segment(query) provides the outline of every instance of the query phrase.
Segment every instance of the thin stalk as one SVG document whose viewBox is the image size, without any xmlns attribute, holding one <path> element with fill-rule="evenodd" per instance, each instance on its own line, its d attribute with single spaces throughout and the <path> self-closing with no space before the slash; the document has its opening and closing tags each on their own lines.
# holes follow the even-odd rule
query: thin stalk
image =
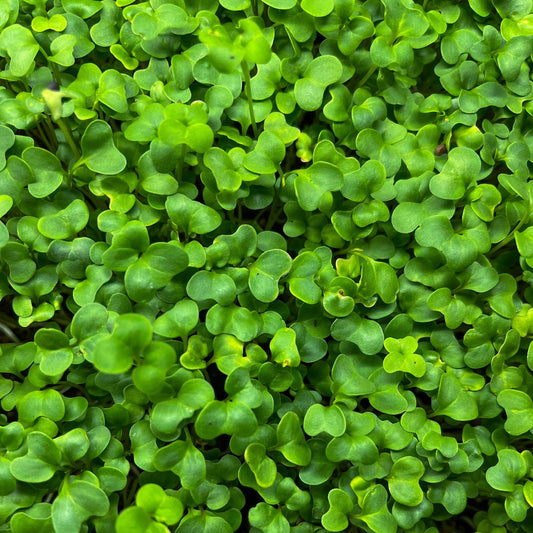
<svg viewBox="0 0 533 533">
<path fill-rule="evenodd" d="M 358 83 L 357 87 L 361 87 L 367 82 L 370 77 L 375 71 L 377 68 L 377 67 L 374 63 L 369 69 L 364 76 Z"/>
<path fill-rule="evenodd" d="M 359 248 L 355 248 L 351 245 L 350 245 L 346 247 L 338 250 L 334 253 L 335 257 L 337 257 L 343 255 L 355 255 L 355 252 L 363 250 Z"/>
<path fill-rule="evenodd" d="M 252 222 L 252 225 L 257 229 L 255 230 L 263 231 L 263 227 L 259 224 L 259 220 L 264 216 L 269 209 L 270 206 L 268 206 L 259 211 L 259 212 L 254 218 Z"/>
<path fill-rule="evenodd" d="M 80 158 L 81 154 L 74 140 L 72 131 L 69 125 L 62 118 L 58 118 L 56 122 L 60 128 L 69 146 L 78 160 Z"/>
<path fill-rule="evenodd" d="M 283 187 L 285 184 L 285 177 L 281 164 L 277 163 L 276 165 L 278 173 L 281 179 L 281 186 Z"/>
<path fill-rule="evenodd" d="M 280 165 L 278 163 L 278 172 L 280 176 L 280 181 L 279 185 L 275 190 L 275 194 L 272 202 L 271 207 L 267 221 L 265 225 L 265 230 L 270 230 L 274 225 L 277 221 L 279 217 L 283 212 L 284 204 L 278 205 L 280 202 L 280 189 L 285 183 L 285 177 Z"/>
<path fill-rule="evenodd" d="M 40 51 L 44 57 L 48 64 L 52 72 L 54 79 L 58 85 L 61 85 L 60 73 L 58 67 L 56 63 L 52 61 L 49 61 L 49 57 L 45 50 L 44 50 L 42 46 L 41 45 L 40 50 Z"/>
<path fill-rule="evenodd" d="M 13 331 L 6 325 L 4 323 L 0 322 L 0 332 L 1 332 L 7 337 L 14 342 L 19 343 L 20 341 Z"/>
<path fill-rule="evenodd" d="M 511 232 L 496 246 L 487 254 L 487 257 L 493 257 L 495 253 L 505 246 L 514 239 L 516 232 L 526 223 L 529 218 L 531 214 L 531 204 L 530 204 L 526 213 Z"/>
<path fill-rule="evenodd" d="M 47 148 L 50 152 L 54 152 L 55 151 L 50 141 L 44 131 L 40 123 L 37 123 L 37 130 L 39 131 L 40 137 L 43 142 L 46 146 Z"/>
<path fill-rule="evenodd" d="M 95 209 L 99 209 L 103 211 L 108 209 L 109 207 L 108 205 L 103 198 L 98 196 L 93 193 L 88 188 L 85 192 L 87 200 L 90 202 Z M 70 172 L 72 173 L 73 167 Z M 82 165 L 77 165 L 80 166 Z"/>
<path fill-rule="evenodd" d="M 205 379 L 208 383 L 211 383 L 211 379 L 208 373 L 206 368 L 199 369 L 203 375 Z"/>
<path fill-rule="evenodd" d="M 125 490 L 123 493 L 123 508 L 125 508 L 129 506 L 129 505 L 133 500 L 136 493 L 139 481 L 139 477 L 135 477 L 129 488 L 131 490 L 127 491 Z"/>
<path fill-rule="evenodd" d="M 58 385 L 65 384 L 65 386 L 61 389 L 60 390 L 61 393 L 65 392 L 70 389 L 75 389 L 79 391 L 83 394 L 85 394 L 85 390 L 81 385 L 74 383 L 73 383 L 66 381 L 62 381 L 57 384 Z"/>
<path fill-rule="evenodd" d="M 68 178 L 70 182 L 71 183 L 72 183 L 74 172 L 77 168 L 81 167 L 85 162 L 84 159 L 80 158 L 74 164 L 68 171 Z"/>
<path fill-rule="evenodd" d="M 453 296 L 458 293 L 463 289 L 463 284 L 460 284 L 459 286 L 454 289 L 450 291 L 452 296 Z"/>
<path fill-rule="evenodd" d="M 59 143 L 58 142 L 55 130 L 49 116 L 45 115 L 45 123 L 47 126 L 50 133 L 50 140 L 55 146 L 57 150 L 57 148 Z"/>
<path fill-rule="evenodd" d="M 186 146 L 183 142 L 181 146 L 181 151 L 179 159 L 177 168 L 177 172 L 178 182 L 182 181 L 183 174 L 183 170 L 186 152 Z"/>
<path fill-rule="evenodd" d="M 264 230 L 263 229 L 260 225 L 259 223 L 254 220 L 255 221 L 251 221 L 250 223 L 252 226 L 256 231 L 256 232 L 260 232 Z"/>
<path fill-rule="evenodd" d="M 10 327 L 15 328 L 19 326 L 16 320 L 12 320 L 14 319 L 8 315 L 3 314 L 2 312 L 0 315 L 0 320 L 5 324 Z"/>
<path fill-rule="evenodd" d="M 239 225 L 239 223 L 237 219 L 233 210 L 227 211 L 229 218 L 233 224 L 238 225 Z"/>
<path fill-rule="evenodd" d="M 241 67 L 243 71 L 244 78 L 245 84 L 245 93 L 248 100 L 249 111 L 254 135 L 257 139 L 258 133 L 257 127 L 253 105 L 253 101 L 251 91 L 251 84 L 250 71 L 246 60 L 241 61 Z"/>
<path fill-rule="evenodd" d="M 52 62 L 49 62 L 49 64 L 51 68 L 54 79 L 58 85 L 61 85 L 60 73 L 56 63 Z"/>
<path fill-rule="evenodd" d="M 258 221 L 265 215 L 268 210 L 269 216 L 267 220 L 267 224 L 272 223 L 271 218 L 275 207 L 279 199 L 279 188 L 275 188 L 275 192 L 273 200 L 271 205 L 264 208 L 255 216 L 252 222 L 253 226 L 262 230 L 262 229 Z M 277 170 L 280 177 L 280 186 L 282 189 L 285 185 L 285 176 L 284 172 L 279 163 L 275 166 L 277 166 Z M 283 207 L 279 210 L 278 215 L 281 214 Z"/>
<path fill-rule="evenodd" d="M 335 252 L 335 256 L 344 255 L 342 254 L 349 255 L 354 255 L 359 257 L 364 260 L 371 260 L 371 258 L 366 255 L 362 253 L 362 249 L 350 245 L 346 247 Z"/>
<path fill-rule="evenodd" d="M 295 56 L 299 56 L 301 52 L 300 48 L 294 37 L 288 27 L 284 26 L 284 28 L 289 38 L 289 40 L 293 49 L 294 53 Z"/>
<path fill-rule="evenodd" d="M 474 522 L 468 517 L 463 515 L 459 518 L 463 521 L 474 530 L 477 529 Z"/>
<path fill-rule="evenodd" d="M 276 209 L 273 208 L 270 212 L 268 219 L 265 226 L 265 231 L 271 230 L 274 225 L 278 220 L 279 216 L 282 214 L 283 210 L 283 204 Z"/>
</svg>

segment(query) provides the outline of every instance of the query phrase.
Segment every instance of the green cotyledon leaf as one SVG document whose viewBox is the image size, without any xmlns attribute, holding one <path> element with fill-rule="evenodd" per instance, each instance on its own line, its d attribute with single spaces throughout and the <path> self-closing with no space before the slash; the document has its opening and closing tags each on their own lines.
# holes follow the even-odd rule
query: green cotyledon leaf
<svg viewBox="0 0 533 533">
<path fill-rule="evenodd" d="M 263 302 L 270 302 L 275 300 L 278 295 L 279 291 L 278 283 L 280 278 L 288 273 L 291 267 L 292 262 L 290 257 L 285 251 L 279 250 L 269 250 L 264 252 L 250 267 L 249 279 L 248 281 L 251 292 L 257 299 Z"/>
<path fill-rule="evenodd" d="M 52 520 L 55 532 L 62 533 L 79 530 L 84 522 L 91 516 L 102 516 L 106 514 L 109 508 L 109 501 L 107 496 L 104 491 L 94 484 L 85 480 L 77 479 L 76 480 L 65 483 L 57 497 L 54 501 L 52 507 Z"/>
<path fill-rule="evenodd" d="M 187 197 L 186 195 L 179 193 L 167 198 L 165 206 L 170 217 L 177 225 L 179 230 L 188 232 L 201 234 L 208 233 L 218 227 L 221 222 L 221 218 L 217 211 L 209 207 Z"/>
<path fill-rule="evenodd" d="M 300 170 L 295 180 L 295 189 L 299 204 L 306 211 L 313 211 L 317 208 L 321 198 L 326 192 L 339 190 L 343 185 L 343 176 L 339 169 L 331 163 L 323 162 L 317 162 L 306 169 Z"/>
<path fill-rule="evenodd" d="M 76 163 L 76 167 L 82 164 L 86 165 L 88 169 L 101 174 L 112 175 L 120 173 L 126 166 L 126 157 L 119 151 L 114 142 L 112 129 L 104 120 L 94 120 L 89 124 L 84 133 L 81 140 L 82 158 Z"/>
<path fill-rule="evenodd" d="M 477 179 L 481 167 L 481 163 L 479 157 L 475 151 L 469 148 L 463 147 L 458 147 L 451 150 L 448 155 L 448 159 L 440 173 L 432 178 L 430 182 L 430 191 L 436 196 L 442 199 L 451 200 L 458 200 L 463 197 L 468 186 Z"/>
<path fill-rule="evenodd" d="M 129 0 L 0 0 L 0 531 L 19 533 L 235 533 L 306 533 L 336 531 L 435 533 L 445 527 L 490 533 L 529 533 L 533 503 L 533 457 L 529 449 L 533 425 L 533 184 L 530 173 L 533 156 L 533 0 L 367 0 L 155 0 L 140 2 Z"/>
<path fill-rule="evenodd" d="M 384 359 L 383 366 L 386 371 L 390 373 L 400 371 L 406 372 L 418 377 L 422 377 L 426 371 L 426 364 L 422 356 L 415 353 L 418 348 L 418 342 L 412 337 L 406 337 L 401 339 L 387 338 L 384 342 L 385 347 L 389 353 Z"/>
<path fill-rule="evenodd" d="M 6 53 L 10 59 L 9 68 L 11 75 L 17 78 L 21 78 L 27 75 L 34 67 L 34 59 L 39 50 L 39 45 L 31 32 L 28 28 L 18 24 L 13 24 L 3 29 L 0 35 L 0 49 Z"/>
<path fill-rule="evenodd" d="M 46 237 L 52 239 L 66 239 L 74 236 L 82 230 L 86 225 L 89 219 L 89 212 L 86 204 L 82 200 L 76 199 L 64 209 L 54 214 L 45 216 L 39 219 L 38 226 L 40 232 Z"/>
</svg>

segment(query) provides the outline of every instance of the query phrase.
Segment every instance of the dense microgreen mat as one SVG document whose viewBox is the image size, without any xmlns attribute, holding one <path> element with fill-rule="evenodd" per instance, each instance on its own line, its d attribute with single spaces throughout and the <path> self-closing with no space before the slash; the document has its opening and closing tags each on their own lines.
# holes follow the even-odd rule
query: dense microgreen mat
<svg viewBox="0 0 533 533">
<path fill-rule="evenodd" d="M 0 531 L 18 533 L 299 533 L 348 531 L 374 533 L 533 532 L 533 190 L 532 0 L 100 0 L 0 0 Z"/>
</svg>

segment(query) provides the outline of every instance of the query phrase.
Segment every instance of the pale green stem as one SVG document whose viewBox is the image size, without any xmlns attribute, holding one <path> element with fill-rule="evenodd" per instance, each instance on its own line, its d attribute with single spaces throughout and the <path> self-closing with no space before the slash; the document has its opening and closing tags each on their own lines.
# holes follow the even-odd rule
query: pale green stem
<svg viewBox="0 0 533 533">
<path fill-rule="evenodd" d="M 285 177 L 282 168 L 278 163 L 278 172 L 280 176 L 280 181 L 279 185 L 275 190 L 275 194 L 271 205 L 268 219 L 265 226 L 265 230 L 271 230 L 274 225 L 277 221 L 279 217 L 283 212 L 284 204 L 278 205 L 280 202 L 280 190 L 285 183 Z"/>
<path fill-rule="evenodd" d="M 1 322 L 0 323 L 0 331 L 7 337 L 14 342 L 19 343 L 20 341 L 13 331 L 6 325 Z"/>
<path fill-rule="evenodd" d="M 60 85 L 61 83 L 60 74 L 59 70 L 57 66 L 54 62 L 49 62 L 54 78 L 57 84 Z"/>
<path fill-rule="evenodd" d="M 531 214 L 531 204 L 530 204 L 526 213 L 511 232 L 495 247 L 487 254 L 487 257 L 491 257 L 502 248 L 514 239 L 516 233 L 528 220 Z"/>
<path fill-rule="evenodd" d="M 200 370 L 205 379 L 208 383 L 211 383 L 210 377 L 206 369 L 207 368 L 205 368 L 200 369 Z M 206 363 L 209 364 L 210 364 L 210 362 Z"/>
<path fill-rule="evenodd" d="M 85 163 L 84 159 L 82 158 L 83 159 L 79 159 L 72 167 L 69 171 L 69 174 L 72 175 L 75 170 L 80 167 Z"/>
<path fill-rule="evenodd" d="M 49 61 L 49 57 L 45 50 L 41 47 L 40 46 L 40 50 L 42 54 L 48 63 L 52 72 L 54 79 L 58 85 L 61 85 L 60 73 L 58 67 L 56 63 L 52 61 Z"/>
<path fill-rule="evenodd" d="M 276 165 L 278 172 L 279 175 L 281 179 L 281 186 L 282 188 L 285 184 L 285 176 L 282 168 L 280 164 L 278 162 Z"/>
<path fill-rule="evenodd" d="M 295 56 L 299 56 L 301 52 L 300 48 L 294 37 L 290 31 L 285 25 L 284 27 L 286 32 L 288 36 L 292 46 Z"/>
<path fill-rule="evenodd" d="M 374 73 L 377 68 L 378 67 L 374 64 L 373 64 L 366 73 L 364 77 L 359 81 L 358 86 L 358 87 L 362 87 L 368 80 L 373 73 Z"/>
<path fill-rule="evenodd" d="M 72 131 L 69 125 L 60 117 L 56 122 L 61 130 L 74 155 L 79 159 L 81 155 L 79 150 L 76 145 L 74 141 Z"/>
<path fill-rule="evenodd" d="M 241 63 L 241 67 L 243 71 L 244 78 L 245 84 L 245 93 L 248 101 L 250 117 L 253 131 L 255 137 L 257 138 L 258 134 L 257 126 L 255 116 L 253 105 L 253 101 L 251 91 L 251 81 L 249 68 L 247 63 L 244 59 Z"/>
<path fill-rule="evenodd" d="M 283 205 L 282 205 L 276 209 L 274 209 L 274 203 L 270 212 L 269 217 L 265 226 L 265 231 L 271 230 L 274 225 L 278 220 L 279 216 L 282 214 L 283 210 Z"/>
<path fill-rule="evenodd" d="M 46 135 L 40 123 L 37 123 L 37 128 L 44 143 L 50 152 L 54 152 L 55 151 L 50 141 Z"/>
<path fill-rule="evenodd" d="M 45 123 L 50 133 L 50 140 L 56 147 L 57 149 L 58 143 L 56 133 L 50 118 L 48 115 L 44 115 L 45 119 Z"/>
<path fill-rule="evenodd" d="M 186 152 L 186 146 L 183 142 L 181 146 L 181 151 L 178 163 L 177 172 L 178 182 L 181 182 L 183 177 L 183 171 L 184 163 Z"/>
</svg>

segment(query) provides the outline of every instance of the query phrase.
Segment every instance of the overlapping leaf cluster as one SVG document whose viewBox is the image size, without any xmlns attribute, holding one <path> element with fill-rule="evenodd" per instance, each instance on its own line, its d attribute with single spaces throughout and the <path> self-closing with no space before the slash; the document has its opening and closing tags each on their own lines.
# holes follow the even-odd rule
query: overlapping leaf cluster
<svg viewBox="0 0 533 533">
<path fill-rule="evenodd" d="M 533 348 L 533 188 L 530 174 L 533 161 L 532 0 L 299 0 L 0 0 L 0 408 L 0 532 L 186 533 L 248 531 L 270 533 L 358 530 L 373 533 L 461 531 L 530 533 L 533 529 Z"/>
</svg>

